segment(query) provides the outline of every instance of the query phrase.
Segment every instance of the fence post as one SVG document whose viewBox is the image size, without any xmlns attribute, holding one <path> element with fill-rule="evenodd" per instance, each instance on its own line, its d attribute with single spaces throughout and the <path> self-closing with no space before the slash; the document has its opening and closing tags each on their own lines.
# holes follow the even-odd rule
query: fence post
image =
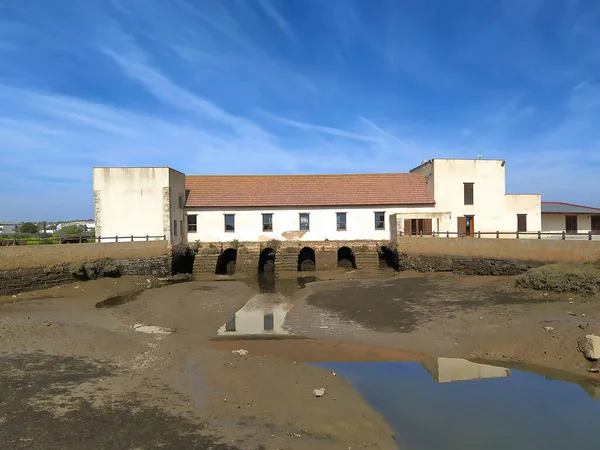
<svg viewBox="0 0 600 450">
<path fill-rule="evenodd" d="M 478 231 L 478 236 L 479 240 L 481 237 L 481 233 L 482 232 Z"/>
<path fill-rule="evenodd" d="M 520 235 L 518 229 L 516 232 L 516 240 L 517 238 L 518 240 Z"/>
<path fill-rule="evenodd" d="M 562 231 L 562 240 L 565 240 L 566 238 L 566 232 L 564 231 Z"/>
<path fill-rule="evenodd" d="M 146 241 L 149 241 L 149 237 L 150 236 L 146 235 Z"/>
<path fill-rule="evenodd" d="M 163 235 L 163 240 L 166 240 L 166 235 Z"/>
<path fill-rule="evenodd" d="M 498 230 L 496 233 L 496 238 L 499 239 L 500 235 Z"/>
<path fill-rule="evenodd" d="M 118 238 L 119 240 L 118 236 L 115 236 L 115 242 L 118 243 Z"/>
<path fill-rule="evenodd" d="M 592 231 L 589 231 L 588 234 L 588 240 L 592 241 L 590 240 L 592 240 Z"/>
<path fill-rule="evenodd" d="M 541 231 L 538 231 L 538 240 L 541 240 Z"/>
<path fill-rule="evenodd" d="M 131 236 L 131 242 L 135 241 L 134 240 L 134 236 L 132 234 Z"/>
<path fill-rule="evenodd" d="M 450 235 L 449 231 L 447 231 L 446 236 L 448 239 L 450 236 Z"/>
</svg>

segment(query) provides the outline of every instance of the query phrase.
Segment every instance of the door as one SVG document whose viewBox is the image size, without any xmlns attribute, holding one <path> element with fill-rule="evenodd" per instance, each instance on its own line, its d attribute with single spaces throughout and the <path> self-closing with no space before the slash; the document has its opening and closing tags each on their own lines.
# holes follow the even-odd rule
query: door
<svg viewBox="0 0 600 450">
<path fill-rule="evenodd" d="M 469 237 L 473 237 L 475 228 L 474 225 L 474 216 L 465 216 L 466 220 L 466 236 Z"/>
<path fill-rule="evenodd" d="M 594 233 L 600 233 L 600 216 L 592 216 L 591 219 L 591 231 Z"/>
<path fill-rule="evenodd" d="M 462 216 L 464 217 L 457 217 L 457 228 L 458 236 L 463 238 L 466 234 L 467 229 L 466 228 L 466 217 Z"/>
<path fill-rule="evenodd" d="M 576 234 L 578 230 L 577 215 L 572 215 L 574 216 L 566 216 L 566 233 L 569 234 Z"/>
</svg>

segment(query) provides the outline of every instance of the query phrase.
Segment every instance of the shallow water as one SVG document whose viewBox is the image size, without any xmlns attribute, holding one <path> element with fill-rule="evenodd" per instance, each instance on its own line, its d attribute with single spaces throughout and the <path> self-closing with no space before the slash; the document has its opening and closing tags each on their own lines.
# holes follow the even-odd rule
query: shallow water
<svg viewBox="0 0 600 450">
<path fill-rule="evenodd" d="M 599 448 L 597 431 L 600 424 L 600 399 L 600 385 L 574 383 L 550 379 L 528 372 L 472 363 L 464 360 L 431 357 L 431 363 L 423 364 L 415 362 L 399 363 L 320 363 L 314 364 L 335 372 L 347 379 L 371 406 L 384 416 L 394 431 L 400 448 L 414 450 L 521 450 L 553 450 Z"/>
</svg>

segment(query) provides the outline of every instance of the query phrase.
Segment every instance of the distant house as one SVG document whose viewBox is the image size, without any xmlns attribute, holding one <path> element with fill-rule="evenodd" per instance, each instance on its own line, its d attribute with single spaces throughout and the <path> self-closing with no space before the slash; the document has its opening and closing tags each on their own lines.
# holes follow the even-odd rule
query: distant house
<svg viewBox="0 0 600 450">
<path fill-rule="evenodd" d="M 0 234 L 13 234 L 17 231 L 16 230 L 19 225 L 18 223 L 8 222 L 0 222 Z"/>
<path fill-rule="evenodd" d="M 600 234 L 600 208 L 592 207 L 560 202 L 542 202 L 542 232 L 562 233 L 563 231 L 567 234 L 587 233 L 591 232 Z"/>
</svg>

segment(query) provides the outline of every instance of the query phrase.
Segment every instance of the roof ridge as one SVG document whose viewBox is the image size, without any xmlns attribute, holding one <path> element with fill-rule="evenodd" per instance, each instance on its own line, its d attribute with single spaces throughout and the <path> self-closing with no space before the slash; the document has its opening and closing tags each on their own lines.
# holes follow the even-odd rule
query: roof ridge
<svg viewBox="0 0 600 450">
<path fill-rule="evenodd" d="M 376 173 L 342 173 L 338 174 L 334 173 L 320 174 L 191 174 L 193 175 L 186 174 L 186 177 L 201 177 L 205 178 L 214 177 L 249 177 L 247 178 L 256 177 L 299 177 L 312 176 L 316 177 L 353 176 L 372 176 L 393 175 L 422 176 L 422 174 L 405 172 L 380 172 Z"/>
<path fill-rule="evenodd" d="M 598 210 L 600 210 L 600 208 L 596 207 L 588 206 L 577 204 L 565 202 L 544 201 L 543 201 L 540 203 L 545 204 L 564 205 L 577 207 L 582 208 Z"/>
</svg>

